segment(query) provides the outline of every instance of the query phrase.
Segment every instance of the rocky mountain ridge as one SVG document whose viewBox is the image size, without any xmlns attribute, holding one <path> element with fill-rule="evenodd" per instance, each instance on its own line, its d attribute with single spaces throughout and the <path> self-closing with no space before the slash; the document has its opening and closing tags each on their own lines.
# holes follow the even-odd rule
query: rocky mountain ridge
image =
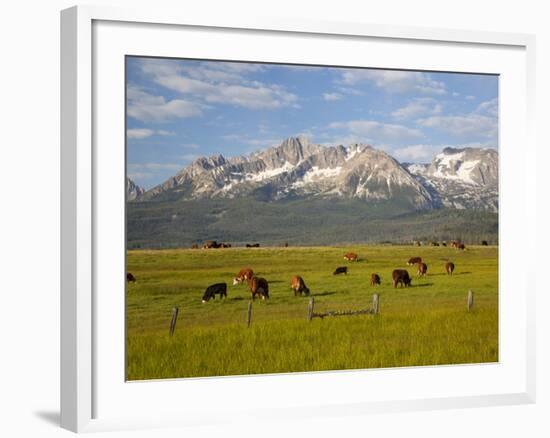
<svg viewBox="0 0 550 438">
<path fill-rule="evenodd" d="M 420 164 L 400 163 L 385 152 L 364 144 L 326 146 L 310 143 L 306 137 L 293 137 L 285 140 L 279 145 L 245 156 L 227 158 L 221 155 L 199 158 L 163 183 L 139 195 L 135 189 L 130 191 L 134 199 L 145 201 L 162 200 L 181 200 L 253 197 L 258 200 L 269 201 L 306 198 L 338 198 L 363 200 L 367 202 L 398 202 L 406 204 L 417 211 L 443 207 L 462 209 L 471 208 L 498 211 L 498 152 L 492 149 L 465 148 L 461 149 L 447 148 L 435 156 L 430 164 Z"/>
</svg>

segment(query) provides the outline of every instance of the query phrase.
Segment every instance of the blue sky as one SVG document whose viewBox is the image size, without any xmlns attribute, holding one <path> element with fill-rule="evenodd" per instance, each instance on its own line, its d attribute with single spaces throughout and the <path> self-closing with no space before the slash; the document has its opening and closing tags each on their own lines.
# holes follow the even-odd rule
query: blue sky
<svg viewBox="0 0 550 438">
<path fill-rule="evenodd" d="M 312 142 L 328 145 L 366 143 L 386 151 L 400 161 L 427 162 L 446 146 L 472 146 L 498 148 L 498 77 L 488 75 L 281 65 L 153 58 L 127 57 L 127 146 L 128 176 L 146 189 L 164 181 L 197 157 L 221 153 L 227 157 L 246 154 L 278 144 L 288 136 L 306 135 Z"/>
</svg>

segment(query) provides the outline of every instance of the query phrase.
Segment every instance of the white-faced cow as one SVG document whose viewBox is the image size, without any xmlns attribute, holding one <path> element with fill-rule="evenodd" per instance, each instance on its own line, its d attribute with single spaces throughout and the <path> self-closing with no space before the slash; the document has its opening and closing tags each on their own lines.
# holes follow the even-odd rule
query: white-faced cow
<svg viewBox="0 0 550 438">
<path fill-rule="evenodd" d="M 239 284 L 244 282 L 250 279 L 254 276 L 253 270 L 250 268 L 244 268 L 239 271 L 239 272 L 236 277 L 234 277 L 233 281 L 233 285 Z"/>
<path fill-rule="evenodd" d="M 348 261 L 358 261 L 358 256 L 357 254 L 352 252 L 349 252 L 344 255 L 344 259 Z"/>
</svg>

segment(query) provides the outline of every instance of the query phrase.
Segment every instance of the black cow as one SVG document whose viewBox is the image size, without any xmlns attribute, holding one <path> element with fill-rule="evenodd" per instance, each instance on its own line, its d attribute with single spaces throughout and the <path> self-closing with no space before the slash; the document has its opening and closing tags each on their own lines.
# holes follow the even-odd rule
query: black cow
<svg viewBox="0 0 550 438">
<path fill-rule="evenodd" d="M 335 271 L 334 270 L 333 275 L 346 274 L 347 276 L 347 267 L 337 267 Z"/>
<path fill-rule="evenodd" d="M 132 273 L 127 273 L 127 280 L 128 284 L 130 282 L 136 282 L 136 279 Z"/>
<path fill-rule="evenodd" d="M 488 242 L 485 240 L 484 239 L 481 243 L 482 246 L 488 246 Z"/>
<path fill-rule="evenodd" d="M 219 293 L 220 299 L 223 297 L 227 297 L 227 287 L 226 283 L 217 283 L 212 285 L 208 286 L 202 298 L 202 302 L 205 303 L 211 299 L 215 299 L 215 295 Z"/>
<path fill-rule="evenodd" d="M 393 285 L 395 289 L 400 282 L 401 286 L 401 287 L 406 286 L 410 286 L 411 284 L 411 280 L 408 271 L 401 269 L 397 269 L 392 272 Z"/>
<path fill-rule="evenodd" d="M 260 244 L 259 243 L 249 244 L 247 242 L 246 247 L 249 248 L 259 248 L 260 246 Z"/>
</svg>

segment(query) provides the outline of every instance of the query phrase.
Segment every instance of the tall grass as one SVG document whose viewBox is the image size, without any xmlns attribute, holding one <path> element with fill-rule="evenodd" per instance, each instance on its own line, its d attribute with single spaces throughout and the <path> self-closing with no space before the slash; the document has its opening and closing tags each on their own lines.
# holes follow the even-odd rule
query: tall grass
<svg viewBox="0 0 550 438">
<path fill-rule="evenodd" d="M 127 269 L 137 277 L 138 282 L 127 287 L 127 375 L 130 380 L 140 379 L 208 376 L 467 363 L 493 362 L 498 360 L 498 280 L 497 249 L 493 247 L 471 247 L 465 252 L 443 247 L 352 246 L 343 248 L 323 247 L 197 250 L 129 251 Z M 362 315 L 306 320 L 308 299 L 294 296 L 290 288 L 290 277 L 295 274 L 302 275 L 315 297 L 315 312 L 370 308 L 373 292 L 380 293 L 381 315 Z M 245 285 L 231 286 L 231 278 L 244 266 L 249 266 L 270 282 L 270 300 L 254 302 L 251 328 L 246 329 L 246 309 L 250 295 Z M 219 281 L 228 282 L 228 298 L 223 301 L 217 300 L 202 304 L 201 297 L 206 286 Z M 413 287 L 394 289 L 391 285 L 391 270 L 405 267 L 413 276 Z M 415 270 L 405 264 L 410 256 L 421 256 L 428 263 L 428 276 L 417 280 Z M 172 306 L 181 308 L 176 330 L 172 339 L 167 335 Z M 475 303 L 473 312 L 466 312 L 467 289 L 475 290 Z M 347 250 L 360 254 L 360 262 L 345 262 L 342 257 Z M 443 266 L 448 259 L 456 264 L 455 276 L 446 276 Z M 373 289 L 369 283 L 372 272 L 382 275 L 382 285 Z M 348 265 L 348 276 L 333 276 L 332 271 L 338 265 Z"/>
</svg>

